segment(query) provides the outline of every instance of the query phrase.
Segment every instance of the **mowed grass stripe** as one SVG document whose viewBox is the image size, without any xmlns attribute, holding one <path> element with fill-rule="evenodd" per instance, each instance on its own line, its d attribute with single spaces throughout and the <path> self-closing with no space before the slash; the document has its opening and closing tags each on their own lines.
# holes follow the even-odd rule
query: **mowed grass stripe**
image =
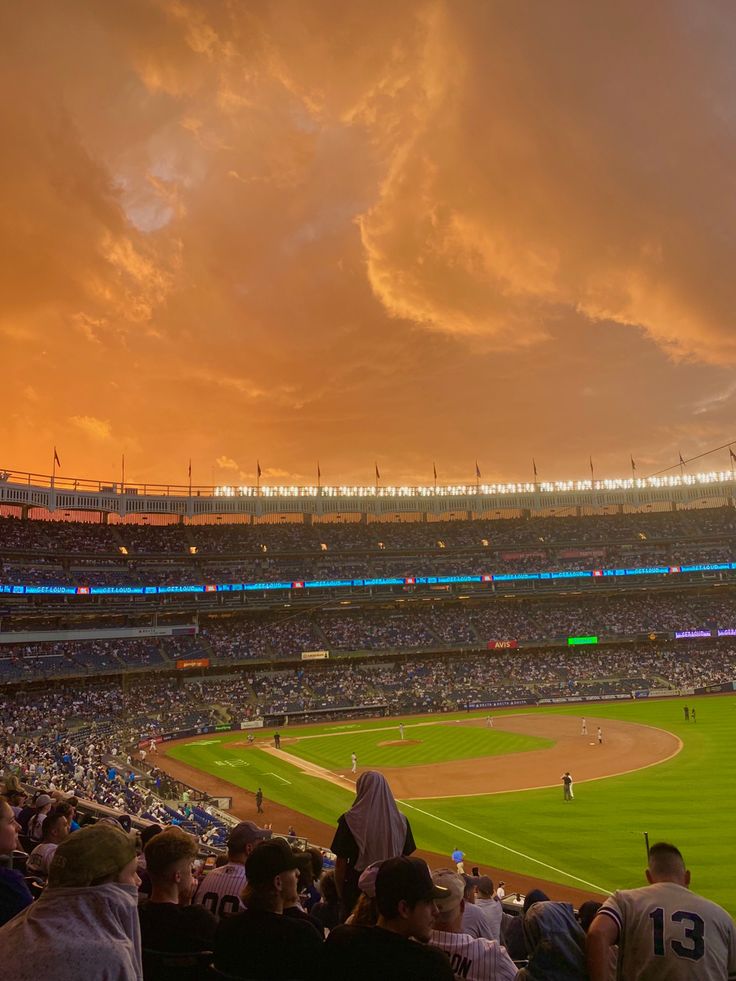
<svg viewBox="0 0 736 981">
<path fill-rule="evenodd" d="M 327 734 L 320 738 L 312 738 L 282 744 L 282 748 L 291 754 L 330 770 L 349 771 L 352 752 L 356 753 L 359 767 L 394 767 L 423 765 L 456 760 L 505 755 L 550 747 L 554 743 L 547 739 L 504 732 L 490 728 L 461 726 L 442 724 L 405 725 L 405 740 L 401 742 L 398 729 Z M 389 741 L 395 744 L 384 746 L 379 744 Z"/>
<path fill-rule="evenodd" d="M 266 798 L 307 814 L 330 825 L 336 824 L 336 818 L 349 807 L 355 796 L 351 792 L 320 778 L 306 775 L 296 766 L 257 749 L 234 749 L 227 751 L 226 743 L 235 740 L 224 740 L 222 745 L 179 745 L 168 749 L 169 755 L 196 768 L 254 793 L 260 786 Z M 227 764 L 247 762 L 247 766 Z M 331 842 L 319 842 L 327 846 Z M 269 821 L 267 813 L 263 820 Z"/>
</svg>

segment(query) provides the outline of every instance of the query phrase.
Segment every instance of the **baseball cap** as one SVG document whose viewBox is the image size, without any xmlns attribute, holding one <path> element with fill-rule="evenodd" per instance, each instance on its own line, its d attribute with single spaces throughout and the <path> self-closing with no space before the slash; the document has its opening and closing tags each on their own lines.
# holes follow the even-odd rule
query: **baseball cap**
<svg viewBox="0 0 736 981">
<path fill-rule="evenodd" d="M 383 861 L 377 861 L 368 866 L 361 874 L 358 881 L 358 889 L 370 898 L 374 900 L 376 893 L 376 878 Z"/>
<path fill-rule="evenodd" d="M 270 838 L 272 833 L 270 830 L 260 828 L 258 825 L 251 821 L 243 821 L 234 827 L 230 833 L 228 840 L 228 850 L 236 853 L 244 850 L 246 845 L 255 843 L 262 840 Z"/>
<path fill-rule="evenodd" d="M 435 886 L 444 887 L 448 893 L 445 897 L 436 897 L 436 904 L 442 913 L 451 912 L 459 907 L 464 897 L 465 889 L 464 877 L 450 869 L 440 869 L 432 872 L 432 880 Z"/>
<path fill-rule="evenodd" d="M 99 822 L 71 833 L 57 848 L 50 865 L 48 883 L 49 888 L 90 886 L 95 881 L 117 874 L 136 857 L 136 833 L 127 834 L 117 825 Z"/>
<path fill-rule="evenodd" d="M 282 873 L 299 867 L 299 862 L 286 841 L 282 839 L 275 839 L 268 841 L 260 841 L 245 861 L 246 878 L 249 884 L 260 885 L 268 883 L 276 876 Z"/>
<path fill-rule="evenodd" d="M 52 803 L 52 798 L 47 794 L 41 794 L 34 800 L 34 806 L 38 808 L 45 806 Z"/>
<path fill-rule="evenodd" d="M 484 875 L 479 877 L 476 886 L 479 891 L 491 895 L 494 890 L 492 879 L 488 876 Z"/>
<path fill-rule="evenodd" d="M 422 901 L 445 898 L 450 891 L 445 887 L 437 885 L 433 882 L 428 866 L 422 859 L 403 856 L 385 860 L 377 873 L 375 884 L 376 899 L 380 910 L 383 907 L 394 907 L 401 899 L 411 904 Z"/>
</svg>

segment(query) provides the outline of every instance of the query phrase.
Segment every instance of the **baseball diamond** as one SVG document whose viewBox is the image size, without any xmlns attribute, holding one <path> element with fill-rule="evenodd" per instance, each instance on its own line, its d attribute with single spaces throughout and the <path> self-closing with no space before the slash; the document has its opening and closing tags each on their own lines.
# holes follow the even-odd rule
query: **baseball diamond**
<svg viewBox="0 0 736 981">
<path fill-rule="evenodd" d="M 718 837 L 723 796 L 729 794 L 727 775 L 734 773 L 729 750 L 736 732 L 733 697 L 698 698 L 698 714 L 709 722 L 696 729 L 683 721 L 682 700 L 620 703 L 582 706 L 497 711 L 493 730 L 486 726 L 484 713 L 419 717 L 406 720 L 407 745 L 385 746 L 386 719 L 362 720 L 347 732 L 337 725 L 291 727 L 278 751 L 265 729 L 248 751 L 239 734 L 225 734 L 216 747 L 200 746 L 190 739 L 166 745 L 166 769 L 214 793 L 231 794 L 235 811 L 244 817 L 254 811 L 251 783 L 261 782 L 267 797 L 266 812 L 281 823 L 292 823 L 315 840 L 329 843 L 336 817 L 350 799 L 355 778 L 350 772 L 350 747 L 354 747 L 363 768 L 377 768 L 387 776 L 414 828 L 418 845 L 435 863 L 461 840 L 468 867 L 482 864 L 521 893 L 528 883 L 548 882 L 555 895 L 573 900 L 638 883 L 644 858 L 643 831 L 684 841 L 704 889 L 728 908 L 736 909 L 736 893 L 720 874 L 724 849 L 712 851 Z M 247 755 L 250 767 L 213 776 L 211 758 L 230 754 Z M 558 775 L 570 769 L 575 782 L 575 801 L 563 807 Z M 546 741 L 542 746 L 503 748 L 507 736 Z M 600 746 L 594 736 L 581 734 L 580 718 L 587 712 L 589 734 L 601 726 L 607 738 Z M 698 785 L 698 807 L 687 806 L 688 787 Z M 469 756 L 468 738 L 479 740 L 477 755 Z M 606 848 L 598 846 L 601 826 L 605 828 Z M 291 779 L 289 787 L 274 777 Z M 502 743 L 488 743 L 496 735 Z"/>
</svg>

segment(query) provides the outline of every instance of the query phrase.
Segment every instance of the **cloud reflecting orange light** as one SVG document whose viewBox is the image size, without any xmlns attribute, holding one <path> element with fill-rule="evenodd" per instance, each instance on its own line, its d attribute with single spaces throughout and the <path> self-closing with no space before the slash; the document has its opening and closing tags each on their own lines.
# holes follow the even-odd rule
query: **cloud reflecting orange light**
<svg viewBox="0 0 736 981">
<path fill-rule="evenodd" d="M 120 4 L 45 1 L 29 12 L 12 4 L 0 10 L 3 153 L 0 157 L 0 345 L 6 402 L 2 465 L 46 471 L 54 442 L 63 450 L 64 471 L 101 478 L 117 473 L 123 451 L 130 480 L 178 479 L 191 456 L 197 481 L 252 480 L 257 457 L 277 479 L 312 480 L 318 457 L 326 482 L 370 482 L 375 458 L 390 481 L 427 481 L 436 459 L 442 480 L 469 479 L 477 457 L 485 478 L 527 478 L 532 454 L 546 477 L 584 476 L 591 452 L 601 474 L 626 473 L 630 453 L 653 470 L 729 438 L 736 394 L 730 377 L 736 353 L 732 175 L 734 162 L 732 42 L 736 27 L 725 2 L 697 6 L 415 2 L 204 2 L 133 0 Z"/>
</svg>

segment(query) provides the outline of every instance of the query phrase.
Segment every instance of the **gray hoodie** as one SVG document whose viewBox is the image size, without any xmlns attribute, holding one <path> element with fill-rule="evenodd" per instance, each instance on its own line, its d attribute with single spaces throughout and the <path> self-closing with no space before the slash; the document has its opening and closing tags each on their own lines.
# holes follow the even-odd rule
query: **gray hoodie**
<svg viewBox="0 0 736 981">
<path fill-rule="evenodd" d="M 523 927 L 529 954 L 528 966 L 519 971 L 516 981 L 586 981 L 588 977 L 585 952 L 586 944 L 584 932 L 574 915 L 573 907 L 566 903 L 547 901 L 534 903 L 524 916 Z"/>
<path fill-rule="evenodd" d="M 109 883 L 101 886 L 58 888 L 46 888 L 39 899 L 0 928 L 0 948 L 2 952 L 4 981 L 36 981 L 39 977 L 62 981 L 142 981 L 141 941 L 137 902 L 137 889 L 133 886 Z"/>
</svg>

